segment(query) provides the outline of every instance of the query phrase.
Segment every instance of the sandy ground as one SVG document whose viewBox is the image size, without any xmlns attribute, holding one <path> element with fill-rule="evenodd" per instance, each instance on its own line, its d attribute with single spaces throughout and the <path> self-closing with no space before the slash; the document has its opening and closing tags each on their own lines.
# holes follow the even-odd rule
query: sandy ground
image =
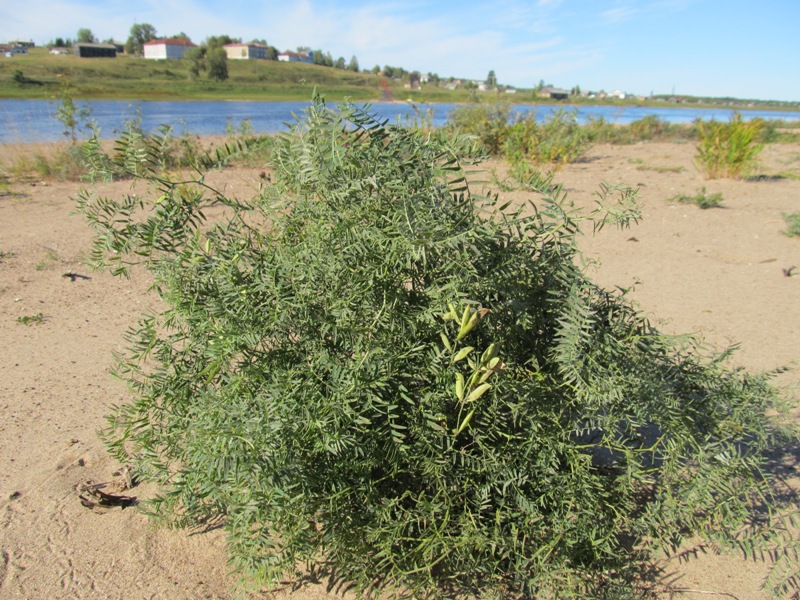
<svg viewBox="0 0 800 600">
<path fill-rule="evenodd" d="M 80 183 L 12 181 L 9 189 L 0 188 L 0 416 L 0 598 L 161 598 L 165 599 L 228 598 L 234 594 L 234 579 L 227 568 L 222 530 L 203 533 L 157 529 L 135 508 L 95 511 L 82 506 L 77 489 L 84 481 L 111 482 L 120 466 L 110 459 L 96 436 L 111 405 L 126 400 L 125 387 L 109 375 L 112 351 L 122 349 L 122 335 L 141 312 L 158 303 L 147 291 L 146 275 L 138 272 L 130 281 L 88 271 L 82 263 L 89 247 L 90 231 L 72 212 Z M 594 277 L 605 286 L 637 284 L 632 297 L 669 332 L 701 332 L 711 344 L 741 343 L 734 362 L 752 370 L 771 369 L 794 362 L 800 353 L 800 267 L 789 277 L 783 271 L 800 263 L 800 239 L 785 237 L 782 213 L 800 211 L 800 145 L 771 145 L 761 153 L 760 181 L 704 181 L 694 166 L 692 144 L 656 144 L 595 147 L 584 161 L 561 169 L 557 176 L 577 204 L 590 206 L 600 182 L 631 184 L 640 187 L 644 218 L 640 224 L 622 233 L 609 228 L 582 241 L 588 256 L 601 260 Z M 684 591 L 675 597 L 765 598 L 760 586 L 767 570 L 764 564 L 700 548 L 695 559 L 664 561 L 665 581 Z M 695 194 L 702 185 L 723 195 L 723 208 L 704 210 L 670 201 L 677 193 Z M 258 169 L 230 169 L 219 176 L 229 194 L 247 194 L 258 179 Z M 320 583 L 278 593 L 296 600 L 339 597 Z M 142 484 L 127 492 L 146 499 L 155 490 Z M 18 148 L 0 147 L 0 165 L 7 164 Z M 127 182 L 104 186 L 104 193 L 124 194 Z M 800 371 L 782 375 L 781 384 L 798 384 Z M 17 320 L 42 314 L 43 323 L 25 325 Z"/>
</svg>

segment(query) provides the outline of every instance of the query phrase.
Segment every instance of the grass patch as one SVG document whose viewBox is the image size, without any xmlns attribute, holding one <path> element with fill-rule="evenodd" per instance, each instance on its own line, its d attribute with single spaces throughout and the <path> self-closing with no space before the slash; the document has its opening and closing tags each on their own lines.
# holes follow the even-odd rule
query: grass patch
<svg viewBox="0 0 800 600">
<path fill-rule="evenodd" d="M 636 170 L 639 171 L 651 171 L 661 173 L 680 173 L 686 170 L 683 166 L 655 166 L 639 165 Z"/>
<path fill-rule="evenodd" d="M 800 213 L 794 212 L 796 213 L 784 213 L 783 216 L 787 227 L 785 231 L 785 234 L 790 237 L 800 237 Z"/>
<path fill-rule="evenodd" d="M 722 207 L 722 193 L 718 192 L 712 194 L 708 194 L 704 186 L 694 195 L 681 194 L 674 196 L 671 200 L 684 204 L 692 204 L 702 209 L 717 208 Z"/>
</svg>

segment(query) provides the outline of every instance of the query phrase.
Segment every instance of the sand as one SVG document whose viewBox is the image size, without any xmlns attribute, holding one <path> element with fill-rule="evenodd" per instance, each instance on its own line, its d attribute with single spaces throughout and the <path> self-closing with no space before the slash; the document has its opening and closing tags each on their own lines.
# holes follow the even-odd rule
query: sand
<svg viewBox="0 0 800 600">
<path fill-rule="evenodd" d="M 126 387 L 109 375 L 113 351 L 123 349 L 123 334 L 140 313 L 159 304 L 147 290 L 147 274 L 137 272 L 129 281 L 89 271 L 84 265 L 91 237 L 88 227 L 72 212 L 82 183 L 12 180 L 9 189 L 0 188 L 0 253 L 13 253 L 0 259 L 0 503 L 0 598 L 230 598 L 235 590 L 224 552 L 224 531 L 196 532 L 160 529 L 136 508 L 89 509 L 80 502 L 79 485 L 113 481 L 120 466 L 108 456 L 96 435 L 111 405 L 126 401 Z M 595 280 L 608 287 L 636 285 L 631 297 L 668 332 L 700 332 L 712 345 L 741 344 L 733 363 L 752 370 L 773 369 L 797 361 L 800 345 L 800 238 L 786 237 L 783 213 L 800 211 L 800 145 L 768 145 L 761 155 L 758 181 L 704 180 L 693 165 L 694 147 L 690 144 L 651 143 L 628 146 L 596 146 L 583 161 L 563 168 L 556 175 L 577 205 L 590 206 L 600 183 L 628 183 L 640 188 L 643 222 L 623 232 L 607 228 L 594 237 L 587 233 L 581 244 L 588 256 L 601 262 L 593 268 Z M 663 561 L 664 583 L 683 591 L 673 597 L 731 597 L 743 600 L 768 597 L 760 588 L 767 571 L 765 564 L 700 548 L 695 559 Z M 228 169 L 217 178 L 228 194 L 246 194 L 256 185 L 260 169 Z M 703 210 L 669 200 L 679 193 L 695 194 L 701 186 L 723 195 L 723 208 Z M 340 597 L 323 583 L 308 583 L 292 592 L 290 584 L 276 596 L 301 600 Z M 156 491 L 149 485 L 140 485 L 124 493 L 147 499 Z M 104 193 L 122 195 L 131 184 L 125 182 L 102 186 Z M 7 164 L 21 148 L 1 147 L 0 165 Z M 800 371 L 781 375 L 780 384 L 798 384 Z M 17 319 L 40 316 L 43 322 L 25 325 Z M 784 272 L 794 265 L 798 267 L 789 277 Z"/>
</svg>

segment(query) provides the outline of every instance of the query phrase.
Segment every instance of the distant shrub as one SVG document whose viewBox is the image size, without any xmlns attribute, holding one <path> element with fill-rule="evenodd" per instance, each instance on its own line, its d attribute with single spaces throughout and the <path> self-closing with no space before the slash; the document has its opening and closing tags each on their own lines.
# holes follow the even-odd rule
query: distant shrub
<svg viewBox="0 0 800 600">
<path fill-rule="evenodd" d="M 661 120 L 657 115 L 649 115 L 630 123 L 622 125 L 614 124 L 601 117 L 591 117 L 584 127 L 589 137 L 593 143 L 629 144 L 648 141 L 683 141 L 695 138 L 694 128 L 690 126 L 669 123 Z"/>
<path fill-rule="evenodd" d="M 37 152 L 29 154 L 23 152 L 18 154 L 8 168 L 9 173 L 20 179 L 55 179 L 65 181 L 79 181 L 86 172 L 83 154 L 83 143 L 75 143 L 48 153 Z"/>
<path fill-rule="evenodd" d="M 739 178 L 745 176 L 754 167 L 756 157 L 764 147 L 757 142 L 757 137 L 764 126 L 764 120 L 756 118 L 750 121 L 744 121 L 738 111 L 729 122 L 703 121 L 698 119 L 695 123 L 698 134 L 698 141 L 696 161 L 699 168 L 707 178 L 712 179 L 723 177 Z"/>
<path fill-rule="evenodd" d="M 472 103 L 456 107 L 448 116 L 448 130 L 477 137 L 483 145 L 486 152 L 492 155 L 498 155 L 501 151 L 506 140 L 509 126 L 510 106 L 504 103 Z"/>
<path fill-rule="evenodd" d="M 620 294 L 596 286 L 581 268 L 576 238 L 581 228 L 623 225 L 640 216 L 630 188 L 602 188 L 596 211 L 580 215 L 549 176 L 529 183 L 537 201 L 518 208 L 475 194 L 462 165 L 476 159 L 475 146 L 446 134 L 386 125 L 360 106 L 344 105 L 335 111 L 317 99 L 291 132 L 280 135 L 273 151 L 274 181 L 242 199 L 208 187 L 204 174 L 247 148 L 241 143 L 200 157 L 194 183 L 155 171 L 147 155 L 160 152 L 156 138 L 144 139 L 144 150 L 120 139 L 112 164 L 149 184 L 151 192 L 113 199 L 82 192 L 77 207 L 97 232 L 92 260 L 122 275 L 138 264 L 148 268 L 166 308 L 162 314 L 145 316 L 129 336 L 130 350 L 115 372 L 130 383 L 133 398 L 113 411 L 104 438 L 117 458 L 133 463 L 139 477 L 159 483 L 166 492 L 148 505 L 151 512 L 176 525 L 224 524 L 233 563 L 244 576 L 271 583 L 296 574 L 299 565 L 327 563 L 338 578 L 368 593 L 391 584 L 415 597 L 617 597 L 632 593 L 654 550 L 697 534 L 752 552 L 773 549 L 794 576 L 796 568 L 773 511 L 755 512 L 771 500 L 766 453 L 796 436 L 781 422 L 781 400 L 766 378 L 725 367 L 726 354 L 705 357 L 696 346 L 661 334 Z M 208 224 L 206 210 L 224 209 L 224 218 Z"/>
<path fill-rule="evenodd" d="M 632 122 L 628 126 L 631 137 L 640 141 L 650 141 L 656 139 L 662 138 L 669 129 L 669 124 L 663 121 L 654 115 L 649 115 Z"/>
<path fill-rule="evenodd" d="M 535 164 L 549 163 L 556 166 L 575 161 L 583 155 L 590 145 L 590 140 L 586 131 L 577 123 L 577 112 L 561 109 L 547 117 L 543 123 L 537 123 L 535 116 L 530 114 L 516 120 L 508 129 L 502 155 L 509 161 L 511 175 L 522 182 L 535 172 Z"/>
</svg>

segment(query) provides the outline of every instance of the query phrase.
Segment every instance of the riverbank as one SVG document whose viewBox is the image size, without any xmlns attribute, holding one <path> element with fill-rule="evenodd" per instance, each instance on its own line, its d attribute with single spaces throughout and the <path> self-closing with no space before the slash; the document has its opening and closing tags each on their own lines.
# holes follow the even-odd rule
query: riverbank
<svg viewBox="0 0 800 600">
<path fill-rule="evenodd" d="M 72 214 L 80 183 L 13 177 L 0 191 L 0 334 L 7 350 L 0 358 L 0 404 L 4 417 L 0 426 L 0 522 L 0 596 L 7 598 L 161 598 L 168 599 L 232 598 L 234 581 L 225 563 L 223 530 L 198 532 L 153 529 L 149 520 L 134 508 L 88 508 L 80 501 L 80 485 L 125 480 L 120 466 L 109 457 L 96 436 L 111 405 L 126 401 L 128 391 L 108 374 L 112 352 L 122 348 L 124 332 L 141 313 L 159 306 L 142 272 L 127 281 L 88 271 L 84 265 L 91 235 L 86 225 Z M 749 180 L 704 180 L 695 168 L 693 143 L 651 143 L 620 146 L 597 144 L 580 162 L 564 166 L 555 176 L 578 206 L 592 206 L 600 183 L 627 183 L 639 187 L 644 217 L 640 224 L 620 233 L 609 228 L 580 242 L 587 255 L 601 262 L 593 268 L 595 280 L 606 287 L 636 285 L 632 297 L 669 332 L 701 332 L 711 344 L 741 343 L 733 363 L 754 371 L 774 369 L 797 361 L 800 331 L 800 272 L 800 240 L 785 236 L 783 214 L 800 211 L 800 151 L 796 144 L 769 144 L 761 154 L 757 177 Z M 701 595 L 756 600 L 769 597 L 760 587 L 768 571 L 764 563 L 717 552 L 710 546 L 686 547 L 686 556 L 662 561 L 662 577 L 653 584 L 661 597 L 693 599 Z M 229 195 L 248 196 L 258 186 L 263 165 L 214 171 L 206 182 Z M 286 582 L 273 597 L 306 600 L 353 597 L 323 581 Z M 674 199 L 677 194 L 695 195 L 704 185 L 709 193 L 722 193 L 721 208 L 702 210 Z M 789 447 L 776 473 L 798 491 L 797 473 L 800 451 Z M 131 192 L 130 181 L 99 185 L 98 193 L 117 196 Z M 27 146 L 0 146 L 0 162 L 32 150 Z M 122 493 L 148 499 L 157 491 L 151 486 L 140 485 Z M 494 169 L 501 177 L 506 165 L 495 161 L 486 165 L 489 180 Z M 797 370 L 779 380 L 786 385 L 800 383 Z M 522 202 L 528 195 L 514 191 L 501 196 Z M 58 150 L 59 145 L 45 144 L 36 151 Z"/>
</svg>

